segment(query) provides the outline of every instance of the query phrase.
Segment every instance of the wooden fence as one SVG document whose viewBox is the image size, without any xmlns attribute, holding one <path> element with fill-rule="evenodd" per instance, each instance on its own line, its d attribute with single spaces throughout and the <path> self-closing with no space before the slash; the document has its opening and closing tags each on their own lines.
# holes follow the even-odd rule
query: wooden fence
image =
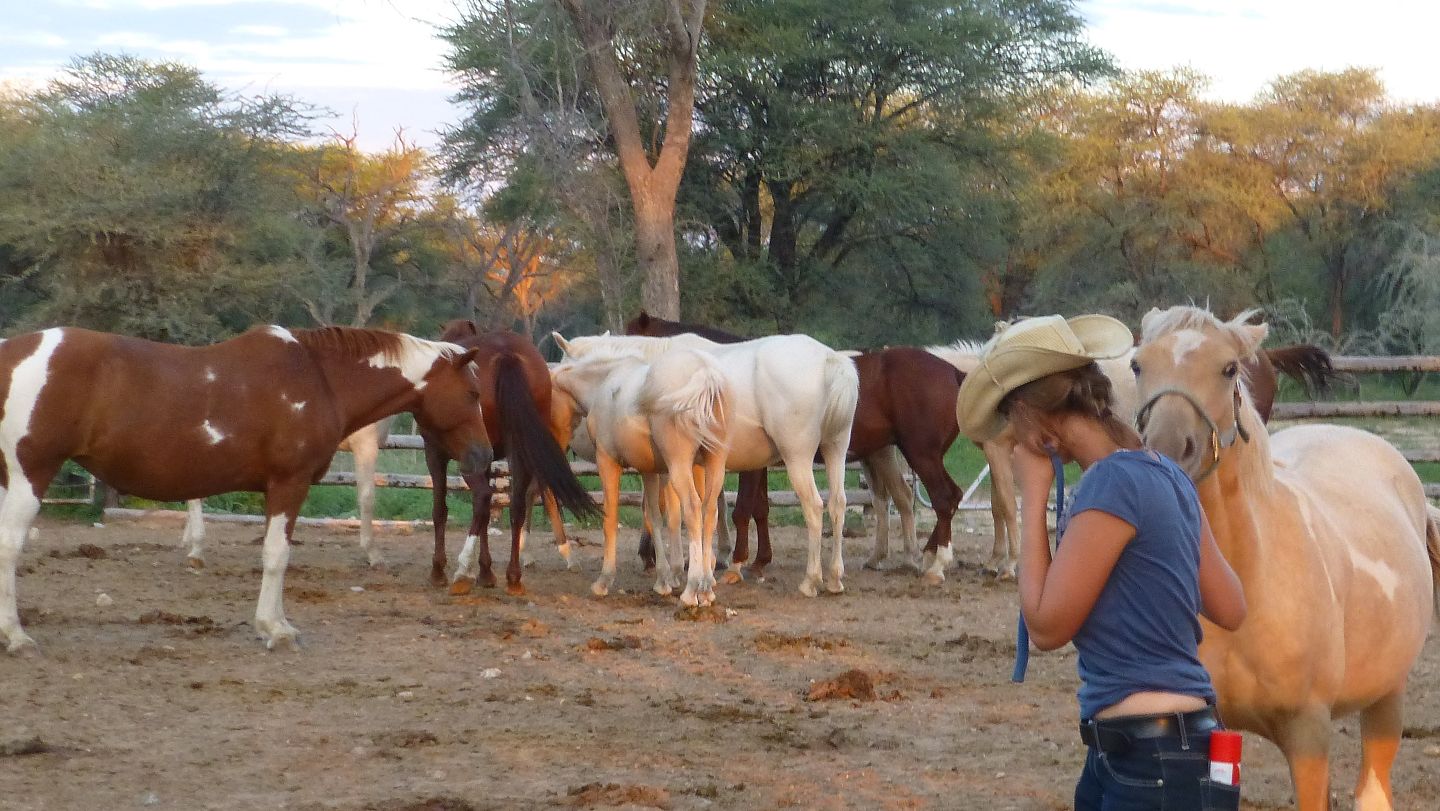
<svg viewBox="0 0 1440 811">
<path fill-rule="evenodd" d="M 1440 417 L 1440 401 L 1317 401 L 1311 402 L 1277 403 L 1272 412 L 1272 419 L 1289 420 L 1353 417 Z M 1332 360 L 1336 371 L 1349 373 L 1440 372 L 1440 356 L 1335 356 Z M 376 487 L 432 489 L 434 483 L 429 476 L 421 475 L 378 473 L 375 477 Z M 508 469 L 501 460 L 492 467 L 491 474 L 497 485 L 491 509 L 509 505 Z M 988 465 L 965 490 L 960 510 L 989 510 L 989 502 L 973 499 L 988 473 Z M 422 450 L 423 442 L 418 435 L 391 435 L 384 448 L 389 449 Z M 1405 451 L 1405 457 L 1412 462 L 1440 462 L 1440 447 Z M 847 504 L 856 508 L 871 505 L 870 490 L 846 490 Z M 354 485 L 356 475 L 346 472 L 331 472 L 319 483 L 329 485 Z M 770 491 L 770 504 L 778 506 L 795 506 L 798 502 L 792 491 Z M 577 475 L 595 475 L 594 463 L 577 461 L 571 464 Z M 641 493 L 621 492 L 620 504 L 640 507 Z M 468 489 L 462 478 L 453 475 L 446 480 L 451 490 Z M 1425 484 L 1428 497 L 1440 499 L 1440 481 Z M 106 511 L 106 516 L 126 517 L 140 511 L 111 509 Z M 313 519 L 326 525 L 344 524 L 355 519 Z M 260 517 L 237 517 L 225 520 L 254 521 Z M 384 522 L 405 525 L 423 525 L 429 522 Z M 727 502 L 733 503 L 736 495 L 726 492 Z M 591 495 L 599 502 L 601 493 L 595 492 Z M 846 467 L 855 470 L 859 465 L 851 464 Z"/>
</svg>

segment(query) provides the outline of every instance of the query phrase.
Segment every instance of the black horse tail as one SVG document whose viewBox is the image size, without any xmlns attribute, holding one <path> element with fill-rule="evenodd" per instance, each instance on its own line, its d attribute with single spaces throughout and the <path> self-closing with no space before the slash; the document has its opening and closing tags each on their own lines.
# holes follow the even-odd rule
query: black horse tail
<svg viewBox="0 0 1440 811">
<path fill-rule="evenodd" d="M 598 518 L 601 512 L 572 470 L 564 452 L 556 442 L 531 395 L 520 359 L 512 354 L 507 354 L 496 361 L 496 392 L 504 436 L 506 456 L 512 469 L 512 482 L 522 478 L 518 473 L 522 471 L 555 496 L 560 505 L 579 517 Z M 524 493 L 512 493 L 512 503 L 523 503 Z"/>
<path fill-rule="evenodd" d="M 1341 373 L 1334 369 L 1330 354 L 1319 346 L 1303 344 L 1264 350 L 1276 370 L 1303 384 L 1310 396 L 1323 395 L 1329 392 L 1333 383 L 1341 379 Z"/>
</svg>

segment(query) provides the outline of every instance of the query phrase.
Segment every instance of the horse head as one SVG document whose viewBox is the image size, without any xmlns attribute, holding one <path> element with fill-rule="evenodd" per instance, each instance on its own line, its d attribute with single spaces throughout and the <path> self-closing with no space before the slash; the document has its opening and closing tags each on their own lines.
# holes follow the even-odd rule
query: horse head
<svg viewBox="0 0 1440 811">
<path fill-rule="evenodd" d="M 429 436 L 439 439 L 451 457 L 459 461 L 464 473 L 485 473 L 493 459 L 493 451 L 480 406 L 481 391 L 471 363 L 479 352 L 478 348 L 465 349 L 452 345 L 452 351 L 440 353 L 418 387 L 419 402 L 412 410 L 421 430 Z"/>
<path fill-rule="evenodd" d="M 1265 324 L 1246 324 L 1253 312 L 1247 311 L 1224 323 L 1205 309 L 1181 305 L 1163 311 L 1154 308 L 1142 319 L 1142 341 L 1132 361 L 1140 403 L 1137 415 L 1138 426 L 1147 445 L 1171 457 L 1197 482 L 1215 469 L 1223 451 L 1239 440 L 1249 441 L 1249 432 L 1241 413 L 1251 410 L 1242 364 L 1254 358 L 1269 329 Z M 1250 417 L 1251 426 L 1258 426 L 1258 416 Z"/>
</svg>

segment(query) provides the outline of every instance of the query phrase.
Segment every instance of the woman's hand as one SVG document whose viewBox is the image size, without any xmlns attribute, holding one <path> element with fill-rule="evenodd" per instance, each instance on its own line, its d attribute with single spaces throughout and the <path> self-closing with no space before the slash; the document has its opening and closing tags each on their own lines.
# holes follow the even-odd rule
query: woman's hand
<svg viewBox="0 0 1440 811">
<path fill-rule="evenodd" d="M 1013 462 L 1015 475 L 1019 484 L 1019 489 L 1022 500 L 1038 499 L 1043 503 L 1048 497 L 1048 493 L 1054 481 L 1054 471 L 1052 462 L 1048 454 L 1043 453 L 1038 449 L 1031 447 L 1029 443 L 1021 442 L 1016 445 L 1013 454 Z"/>
</svg>

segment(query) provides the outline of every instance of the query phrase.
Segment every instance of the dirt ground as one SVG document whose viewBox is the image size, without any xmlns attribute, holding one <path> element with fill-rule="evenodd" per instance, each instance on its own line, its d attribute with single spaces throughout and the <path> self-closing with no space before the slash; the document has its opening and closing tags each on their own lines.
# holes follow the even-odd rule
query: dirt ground
<svg viewBox="0 0 1440 811">
<path fill-rule="evenodd" d="M 806 600 L 795 589 L 804 559 L 800 530 L 777 530 L 777 561 L 764 581 L 721 587 L 719 621 L 680 620 L 675 601 L 652 595 L 634 557 L 635 533 L 622 536 L 620 593 L 598 600 L 587 589 L 598 568 L 598 531 L 581 532 L 580 571 L 566 571 L 547 543 L 537 544 L 524 598 L 497 589 L 455 598 L 427 585 L 429 542 L 424 535 L 381 534 L 389 573 L 363 569 L 354 534 L 300 528 L 286 584 L 287 614 L 302 633 L 302 650 L 266 653 L 249 626 L 260 579 L 255 528 L 211 525 L 210 568 L 191 573 L 176 546 L 179 525 L 122 523 L 101 527 L 47 521 L 24 552 L 19 588 L 22 617 L 44 653 L 34 660 L 0 656 L 0 807 L 7 809 L 515 809 L 616 807 L 686 809 L 1066 809 L 1084 751 L 1075 734 L 1074 653 L 1035 654 L 1026 684 L 1009 683 L 1017 602 L 1014 583 L 996 583 L 976 571 L 989 538 L 957 532 L 961 565 L 941 587 L 924 587 L 912 573 L 862 571 L 870 540 L 848 540 L 846 593 Z M 1397 809 L 1440 808 L 1440 644 L 1434 634 L 1412 676 L 1404 742 L 1395 771 Z M 1248 809 L 1289 807 L 1288 777 L 1274 747 L 1247 734 L 1244 782 Z M 1337 723 L 1333 777 L 1337 797 L 1347 796 L 1358 765 L 1357 721 Z"/>
</svg>

